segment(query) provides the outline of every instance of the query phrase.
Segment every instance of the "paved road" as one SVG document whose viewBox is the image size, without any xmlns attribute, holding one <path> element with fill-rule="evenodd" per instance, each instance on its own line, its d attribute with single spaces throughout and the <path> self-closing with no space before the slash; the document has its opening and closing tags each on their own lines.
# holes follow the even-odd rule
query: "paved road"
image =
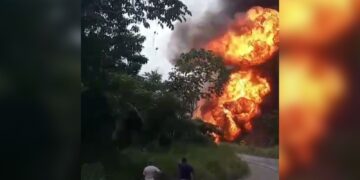
<svg viewBox="0 0 360 180">
<path fill-rule="evenodd" d="M 277 180 L 279 179 L 278 166 L 278 159 L 265 158 L 261 157 L 254 156 L 242 154 L 238 154 L 238 158 L 239 157 L 244 161 L 248 163 L 250 170 L 250 172 L 249 176 L 245 177 L 244 180 Z"/>
</svg>

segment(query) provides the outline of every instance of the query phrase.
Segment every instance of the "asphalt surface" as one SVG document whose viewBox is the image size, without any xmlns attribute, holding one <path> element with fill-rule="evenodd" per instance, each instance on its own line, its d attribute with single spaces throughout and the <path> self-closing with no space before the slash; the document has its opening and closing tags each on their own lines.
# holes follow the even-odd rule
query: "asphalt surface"
<svg viewBox="0 0 360 180">
<path fill-rule="evenodd" d="M 265 158 L 256 156 L 241 154 L 236 155 L 241 158 L 243 161 L 247 162 L 250 169 L 250 174 L 246 177 L 242 179 L 244 180 L 277 180 L 279 179 L 278 160 L 279 159 Z"/>
</svg>

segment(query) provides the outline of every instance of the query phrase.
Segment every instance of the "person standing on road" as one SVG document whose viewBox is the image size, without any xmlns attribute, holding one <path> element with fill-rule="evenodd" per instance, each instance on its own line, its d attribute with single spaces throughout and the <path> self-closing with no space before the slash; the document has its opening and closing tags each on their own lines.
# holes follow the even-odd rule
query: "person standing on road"
<svg viewBox="0 0 360 180">
<path fill-rule="evenodd" d="M 155 166 L 154 166 L 152 162 L 150 162 L 149 161 L 148 166 L 145 167 L 143 171 L 144 179 L 147 180 L 155 180 L 157 176 L 161 173 L 160 169 Z"/>
<path fill-rule="evenodd" d="M 193 168 L 189 163 L 188 165 L 187 160 L 186 158 L 182 158 L 181 162 L 178 167 L 179 169 L 179 177 L 180 175 L 179 179 L 182 180 L 193 180 L 194 178 L 194 172 Z"/>
</svg>

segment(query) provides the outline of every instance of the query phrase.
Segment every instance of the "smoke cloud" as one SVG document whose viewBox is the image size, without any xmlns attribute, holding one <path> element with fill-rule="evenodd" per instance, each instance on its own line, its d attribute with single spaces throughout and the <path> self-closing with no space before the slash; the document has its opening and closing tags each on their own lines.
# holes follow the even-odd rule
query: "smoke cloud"
<svg viewBox="0 0 360 180">
<path fill-rule="evenodd" d="M 209 10 L 203 14 L 203 16 L 199 19 L 190 19 L 184 23 L 179 23 L 176 25 L 170 41 L 168 45 L 168 59 L 170 59 L 171 63 L 175 63 L 175 59 L 182 53 L 186 52 L 194 48 L 201 48 L 211 40 L 215 38 L 223 33 L 227 30 L 228 26 L 236 17 L 240 16 L 253 6 L 269 7 L 274 9 L 278 9 L 278 0 L 217 0 L 220 1 L 220 6 L 215 10 Z"/>
</svg>

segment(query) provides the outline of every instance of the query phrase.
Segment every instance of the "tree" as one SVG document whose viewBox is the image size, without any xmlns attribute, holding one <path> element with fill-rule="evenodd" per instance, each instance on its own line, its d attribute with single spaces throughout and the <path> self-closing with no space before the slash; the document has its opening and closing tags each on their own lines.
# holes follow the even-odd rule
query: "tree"
<svg viewBox="0 0 360 180">
<path fill-rule="evenodd" d="M 186 107 L 186 111 L 191 114 L 195 107 L 197 101 L 201 98 L 209 98 L 213 94 L 221 94 L 223 85 L 226 82 L 229 76 L 229 72 L 223 63 L 222 59 L 209 51 L 201 49 L 199 50 L 191 50 L 190 52 L 181 54 L 179 58 L 177 59 L 176 64 L 172 72 L 169 73 L 169 79 L 167 83 L 170 91 L 175 93 Z"/>
<path fill-rule="evenodd" d="M 143 75 L 146 88 L 147 89 L 151 90 L 149 91 L 154 91 L 155 93 L 160 92 L 164 90 L 165 90 L 165 85 L 162 81 L 162 75 L 158 73 L 160 72 L 154 71 L 149 71 L 151 72 L 147 72 Z"/>
<path fill-rule="evenodd" d="M 105 78 L 107 72 L 123 72 L 129 74 L 136 75 L 139 71 L 142 65 L 147 62 L 147 58 L 140 54 L 143 47 L 142 44 L 145 40 L 145 37 L 139 34 L 139 25 L 142 24 L 146 29 L 150 27 L 149 20 L 157 20 L 158 24 L 163 27 L 174 28 L 173 23 L 177 20 L 181 22 L 186 20 L 186 15 L 192 15 L 187 8 L 181 1 L 177 0 L 87 0 L 82 0 L 82 6 L 82 75 L 83 83 L 88 84 L 93 81 Z"/>
<path fill-rule="evenodd" d="M 127 132 L 134 133 L 142 129 L 142 118 L 139 111 L 144 111 L 153 106 L 153 99 L 152 92 L 146 89 L 142 78 L 137 75 L 142 65 L 147 62 L 147 58 L 141 54 L 145 37 L 139 34 L 139 24 L 149 29 L 149 21 L 154 20 L 162 27 L 174 28 L 174 21 L 184 21 L 186 15 L 191 15 L 186 6 L 178 0 L 84 0 L 82 2 L 81 18 L 82 24 L 81 28 L 82 48 L 82 69 L 81 73 L 82 83 L 82 98 L 81 102 L 82 112 L 82 156 L 90 157 L 92 161 L 102 161 L 106 171 L 112 170 L 110 168 L 117 165 L 111 165 L 116 159 L 116 150 L 115 145 L 121 148 L 125 147 L 131 143 L 132 138 Z M 91 153 L 92 149 L 96 151 Z"/>
</svg>

